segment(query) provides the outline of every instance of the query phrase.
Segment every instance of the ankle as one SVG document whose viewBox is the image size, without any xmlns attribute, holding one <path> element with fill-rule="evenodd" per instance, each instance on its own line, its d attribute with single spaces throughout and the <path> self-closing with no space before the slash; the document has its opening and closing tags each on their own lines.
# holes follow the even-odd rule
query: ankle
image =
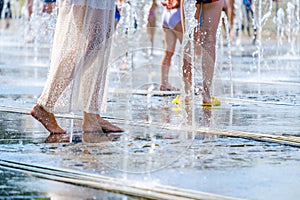
<svg viewBox="0 0 300 200">
<path fill-rule="evenodd" d="M 205 95 L 204 97 L 203 95 L 202 102 L 205 103 L 211 103 L 212 99 L 211 101 L 211 96 L 209 95 Z"/>
</svg>

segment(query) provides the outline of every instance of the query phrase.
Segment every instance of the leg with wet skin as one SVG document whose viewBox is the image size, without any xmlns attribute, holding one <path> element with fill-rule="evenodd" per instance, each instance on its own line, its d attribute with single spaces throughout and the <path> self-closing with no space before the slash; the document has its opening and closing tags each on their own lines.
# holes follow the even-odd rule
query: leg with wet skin
<svg viewBox="0 0 300 200">
<path fill-rule="evenodd" d="M 197 4 L 195 5 L 196 9 L 194 17 L 197 21 L 198 20 L 200 19 L 201 9 L 201 5 L 203 4 Z"/>
<path fill-rule="evenodd" d="M 216 53 L 215 51 L 216 41 L 216 34 L 219 23 L 222 7 L 223 4 L 222 1 L 217 1 L 219 2 L 204 4 L 202 6 L 202 21 L 203 23 L 200 29 L 201 33 L 201 42 L 203 51 L 202 52 L 202 61 L 203 83 L 203 94 L 202 92 L 203 99 L 203 103 L 211 103 L 211 88 L 213 79 Z"/>
<path fill-rule="evenodd" d="M 183 37 L 183 28 L 180 20 L 177 25 L 174 27 L 173 31 L 180 43 L 182 43 Z"/>
<path fill-rule="evenodd" d="M 53 2 L 44 2 L 43 5 L 42 12 L 50 14 L 52 13 L 55 7 L 55 3 Z"/>
<path fill-rule="evenodd" d="M 191 45 L 189 41 L 183 48 L 183 62 L 182 69 L 183 75 L 184 87 L 186 95 L 190 95 L 191 93 L 192 75 L 192 60 L 191 49 Z"/>
<path fill-rule="evenodd" d="M 173 52 L 166 51 L 164 54 L 161 65 L 161 81 L 160 88 L 158 88 L 162 91 L 178 91 L 179 89 L 173 86 L 169 83 L 169 77 L 170 65 L 173 54 Z"/>
</svg>

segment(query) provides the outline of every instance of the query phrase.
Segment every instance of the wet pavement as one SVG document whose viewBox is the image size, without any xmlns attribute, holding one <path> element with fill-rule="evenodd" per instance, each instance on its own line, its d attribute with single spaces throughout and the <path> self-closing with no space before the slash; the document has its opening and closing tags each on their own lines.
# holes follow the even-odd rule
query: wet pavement
<svg viewBox="0 0 300 200">
<path fill-rule="evenodd" d="M 195 96 L 191 104 L 176 106 L 171 103 L 176 94 L 163 96 L 155 94 L 160 78 L 160 61 L 162 54 L 162 42 L 157 39 L 153 57 L 147 54 L 149 44 L 130 52 L 128 57 L 121 53 L 117 56 L 112 55 L 107 109 L 102 115 L 126 130 L 123 134 L 92 138 L 82 138 L 81 129 L 81 117 L 73 114 L 58 115 L 58 122 L 69 131 L 65 136 L 51 135 L 27 113 L 36 102 L 44 86 L 49 66 L 50 45 L 46 43 L 37 44 L 25 42 L 23 36 L 12 30 L 1 29 L 0 46 L 0 193 L 0 199 L 123 199 L 160 198 L 173 199 L 178 197 L 210 199 L 238 198 L 245 199 L 298 199 L 300 183 L 300 85 L 299 58 L 293 56 L 291 60 L 285 53 L 275 56 L 276 49 L 271 45 L 265 46 L 266 52 L 261 62 L 251 54 L 258 49 L 245 37 L 241 46 L 237 46 L 218 48 L 218 55 L 213 94 L 221 100 L 221 106 L 209 108 L 201 107 L 201 96 Z M 171 82 L 181 88 L 179 59 L 174 59 L 170 74 Z M 119 70 L 119 66 L 129 59 L 129 66 L 128 70 Z M 230 63 L 226 54 L 230 49 L 232 53 Z M 90 139 L 96 143 L 82 142 Z M 274 39 L 268 44 L 276 44 Z M 136 34 L 140 36 L 146 33 L 141 32 Z M 175 196 L 175 191 L 182 195 Z"/>
</svg>

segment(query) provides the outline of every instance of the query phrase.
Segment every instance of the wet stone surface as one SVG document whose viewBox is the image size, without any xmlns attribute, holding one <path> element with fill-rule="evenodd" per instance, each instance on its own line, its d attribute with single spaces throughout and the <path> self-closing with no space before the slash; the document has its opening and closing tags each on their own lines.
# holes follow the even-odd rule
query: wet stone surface
<svg viewBox="0 0 300 200">
<path fill-rule="evenodd" d="M 54 181 L 36 178 L 22 173 L 17 172 L 13 172 L 10 170 L 0 170 L 0 199 L 26 199 L 30 200 L 35 199 L 43 200 L 58 199 L 121 199 L 119 200 L 126 198 L 126 196 L 118 194 L 88 188 L 69 184 L 66 184 Z M 128 198 L 133 199 L 138 199 L 136 198 L 127 196 Z"/>
<path fill-rule="evenodd" d="M 168 140 L 160 139 L 156 139 L 155 145 L 164 147 L 169 145 L 169 149 L 163 151 L 163 153 L 149 153 L 149 148 L 151 148 L 152 141 L 137 139 L 129 141 L 125 141 L 119 140 L 94 144 L 70 143 L 35 143 L 31 141 L 26 144 L 2 144 L 0 150 L 2 157 L 8 160 L 15 160 L 19 162 L 55 167 L 59 167 L 67 169 L 82 171 L 94 174 L 98 174 L 111 177 L 122 178 L 144 182 L 153 182 L 225 195 L 244 198 L 255 197 L 254 199 L 259 199 L 256 193 L 252 194 L 248 190 L 255 192 L 259 190 L 251 188 L 253 184 L 257 184 L 261 187 L 269 190 L 266 195 L 273 196 L 278 191 L 274 189 L 279 187 L 284 182 L 289 181 L 290 188 L 283 191 L 279 194 L 289 196 L 292 190 L 295 195 L 298 193 L 294 189 L 299 186 L 298 178 L 291 179 L 291 175 L 299 176 L 299 164 L 300 158 L 299 149 L 272 143 L 261 142 L 257 142 L 250 140 L 235 138 L 220 137 L 198 133 L 193 141 L 185 140 L 191 145 L 187 147 L 185 143 L 181 141 L 172 141 L 171 148 Z M 96 194 L 92 191 L 83 189 L 87 196 Z M 67 190 L 71 192 L 78 189 L 74 186 L 68 186 Z M 34 191 L 45 191 L 41 188 L 38 188 Z M 15 191 L 24 192 L 24 188 L 21 189 Z M 273 173 L 265 175 L 269 171 L 273 171 Z M 11 187 L 18 187 L 19 183 Z M 60 184 L 54 181 L 53 185 Z M 44 139 L 47 134 L 42 134 Z M 51 194 L 48 189 L 46 194 Z M 7 173 L 1 174 L 7 177 Z M 244 185 L 241 189 L 241 181 Z M 28 192 L 35 192 L 29 189 Z M 50 184 L 47 180 L 46 185 Z M 271 181 L 266 184 L 267 180 Z M 44 180 L 40 180 L 34 184 Z M 59 194 L 56 190 L 55 194 Z M 262 174 L 264 178 L 260 177 Z M 26 178 L 30 180 L 33 178 Z M 229 185 L 224 186 L 225 183 Z"/>
<path fill-rule="evenodd" d="M 276 136 L 287 136 L 300 140 L 300 91 L 299 56 L 287 56 L 285 51 L 289 49 L 289 45 L 285 45 L 279 55 L 275 55 L 276 38 L 268 38 L 263 59 L 259 62 L 257 55 L 252 56 L 258 47 L 246 39 L 238 46 L 218 46 L 213 92 L 221 101 L 221 107 L 205 108 L 200 105 L 201 95 L 194 96 L 191 104 L 187 106 L 182 105 L 176 106 L 171 103 L 175 95 L 167 96 L 153 95 L 160 81 L 160 62 L 163 55 L 161 37 L 157 37 L 153 56 L 147 54 L 149 45 L 147 42 L 127 55 L 119 49 L 112 49 L 112 59 L 110 66 L 108 102 L 106 112 L 102 114 L 114 123 L 125 129 L 125 133 L 114 135 L 82 135 L 80 116 L 58 116 L 58 123 L 69 132 L 65 135 L 50 134 L 35 120 L 28 113 L 37 100 L 44 86 L 49 68 L 51 44 L 28 42 L 18 29 L 23 27 L 12 26 L 11 30 L 1 29 L 0 36 L 0 160 L 7 160 L 39 166 L 54 167 L 127 180 L 137 180 L 142 186 L 152 182 L 182 188 L 247 199 L 292 199 L 300 199 L 300 151 L 299 147 L 280 144 L 279 141 L 268 142 L 260 141 L 260 137 L 229 137 L 219 132 L 238 131 Z M 23 173 L 14 169 L 0 167 L 0 198 L 13 197 L 27 199 L 141 199 L 132 197 L 35 177 L 30 173 Z M 170 82 L 182 89 L 180 53 L 170 67 Z M 195 68 L 195 84 L 201 84 L 201 70 Z M 147 34 L 139 29 L 134 36 L 142 39 Z M 128 61 L 129 67 L 126 71 L 118 68 Z M 134 93 L 137 88 L 143 90 L 143 95 Z M 227 54 L 230 50 L 232 55 L 229 63 Z M 83 142 L 89 139 L 97 143 Z M 218 134 L 214 134 L 212 130 L 218 130 Z"/>
</svg>

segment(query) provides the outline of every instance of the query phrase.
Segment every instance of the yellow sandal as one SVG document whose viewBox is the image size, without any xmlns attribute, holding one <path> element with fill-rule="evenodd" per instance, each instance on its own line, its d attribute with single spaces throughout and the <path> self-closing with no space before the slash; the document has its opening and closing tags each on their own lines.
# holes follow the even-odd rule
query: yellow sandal
<svg viewBox="0 0 300 200">
<path fill-rule="evenodd" d="M 206 107 L 216 106 L 220 106 L 221 104 L 220 100 L 213 96 L 211 96 L 211 103 L 202 103 L 202 106 L 208 106 Z"/>
</svg>

